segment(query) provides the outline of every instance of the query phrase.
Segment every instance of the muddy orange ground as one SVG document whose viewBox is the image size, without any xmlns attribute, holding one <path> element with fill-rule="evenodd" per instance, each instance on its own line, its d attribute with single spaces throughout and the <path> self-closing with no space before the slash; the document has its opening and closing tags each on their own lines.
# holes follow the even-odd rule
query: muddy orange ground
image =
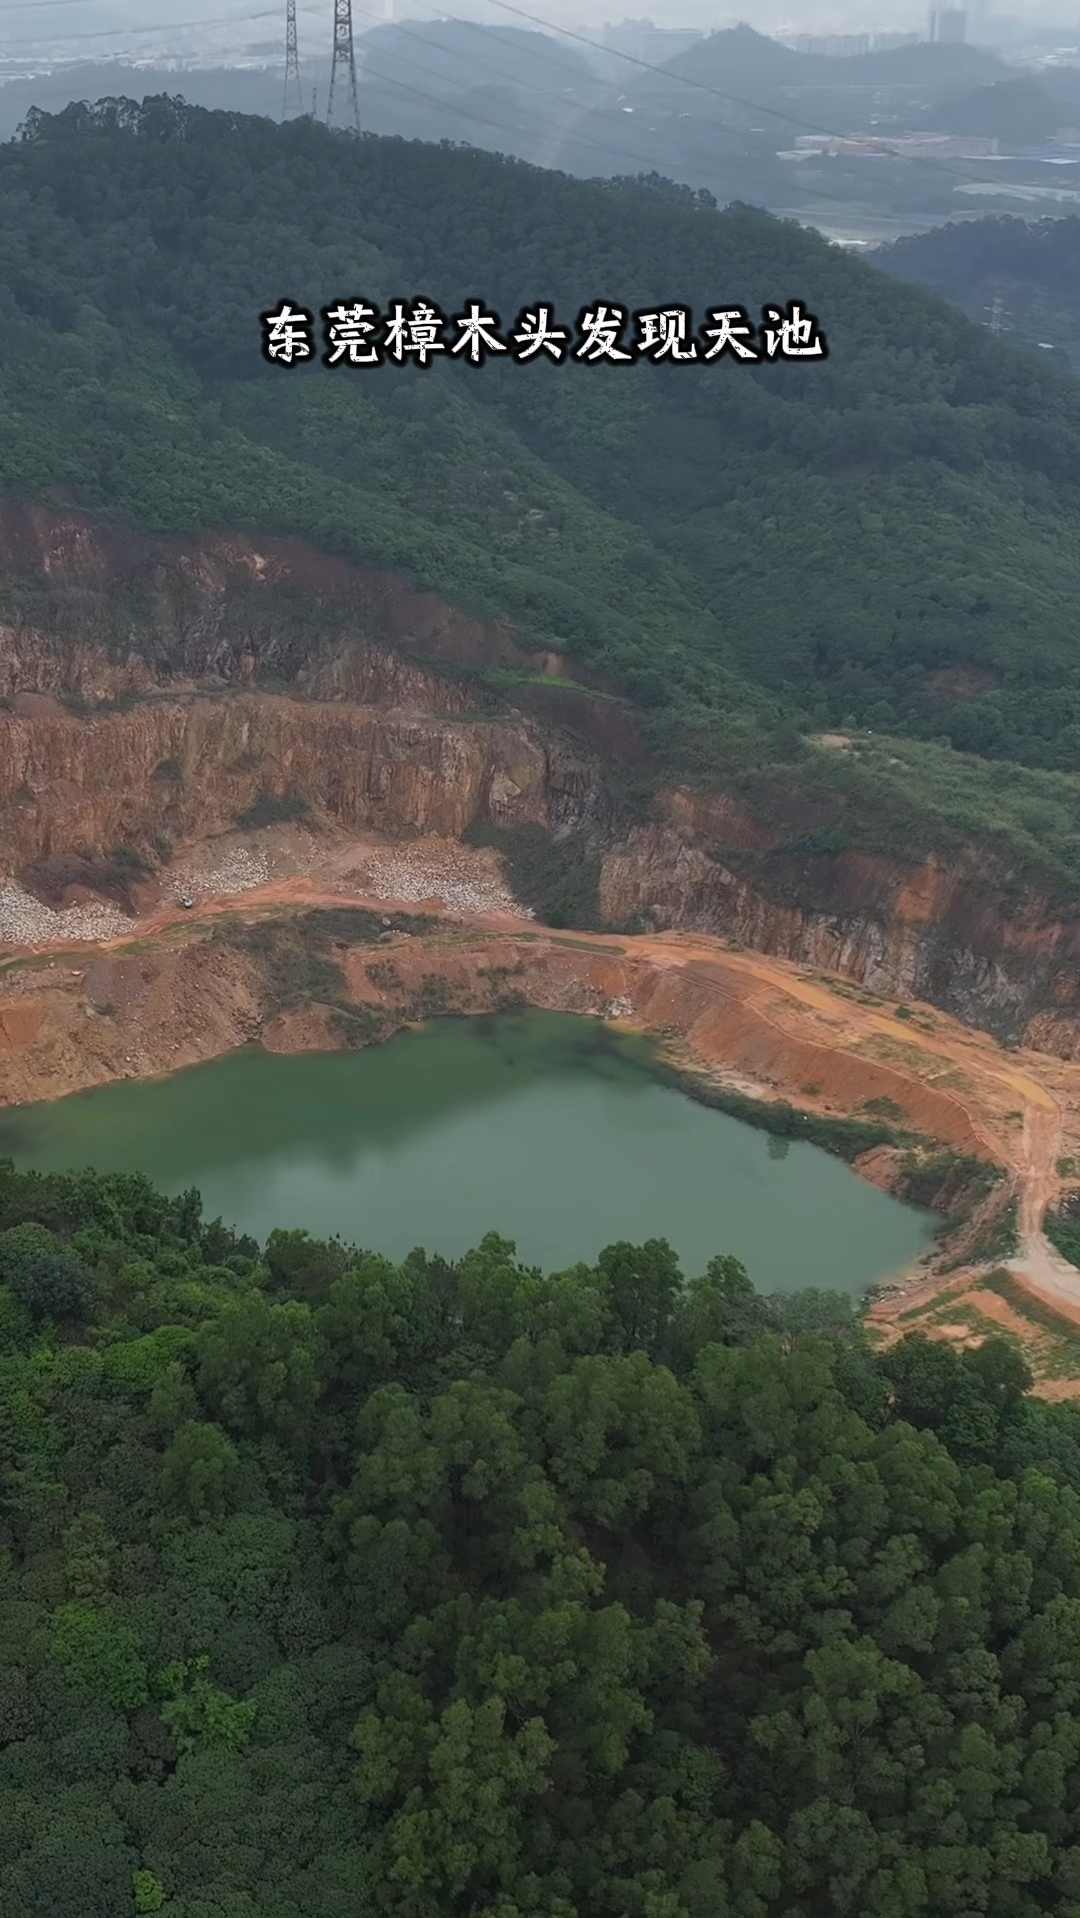
<svg viewBox="0 0 1080 1918">
<path fill-rule="evenodd" d="M 874 1067 L 904 1090 L 897 1102 L 916 1123 L 924 1092 L 932 1095 L 934 1108 L 955 1110 L 957 1139 L 967 1131 L 974 1145 L 1011 1171 L 1021 1183 L 1031 1226 L 1060 1191 L 1056 1160 L 1080 1149 L 1080 1066 L 1028 1051 L 1007 1052 L 988 1035 L 965 1028 L 936 1009 L 913 1003 L 902 1021 L 895 1008 L 839 979 L 810 974 L 785 961 L 729 948 L 719 938 L 698 934 L 668 933 L 630 937 L 558 931 L 516 917 L 482 916 L 466 919 L 445 910 L 438 900 L 401 902 L 364 895 L 343 885 L 302 873 L 235 895 L 203 899 L 189 911 L 172 902 L 156 907 L 121 936 L 101 942 L 100 950 L 118 950 L 183 929 L 191 934 L 225 913 L 250 919 L 348 902 L 381 913 L 420 910 L 456 928 L 521 940 L 541 939 L 645 961 L 658 972 L 670 969 L 697 983 L 705 997 L 736 1014 L 744 1004 L 761 1024 L 774 1030 L 779 1041 L 761 1081 L 777 1094 L 819 1111 L 853 1110 L 844 1097 L 843 1059 Z M 58 942 L 10 952 L 12 957 L 50 954 L 84 960 L 99 948 Z M 828 1094 L 801 1071 L 812 1069 L 818 1055 L 833 1055 Z"/>
</svg>

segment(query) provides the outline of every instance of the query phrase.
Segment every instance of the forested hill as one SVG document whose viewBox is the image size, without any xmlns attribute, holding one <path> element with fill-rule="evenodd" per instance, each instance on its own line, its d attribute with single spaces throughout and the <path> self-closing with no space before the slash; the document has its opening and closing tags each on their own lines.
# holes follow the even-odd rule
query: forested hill
<svg viewBox="0 0 1080 1918">
<path fill-rule="evenodd" d="M 991 339 L 924 290 L 895 283 L 800 227 L 662 183 L 585 183 L 476 151 L 332 135 L 307 120 L 277 125 L 160 100 L 32 115 L 23 138 L 0 149 L 0 489 L 20 496 L 76 502 L 156 530 L 231 524 L 303 535 L 327 548 L 393 567 L 471 611 L 510 618 L 523 636 L 609 670 L 629 693 L 661 761 L 681 773 L 730 782 L 748 768 L 831 793 L 835 833 L 916 846 L 950 831 L 996 834 L 1013 862 L 1034 862 L 1080 894 L 1075 818 L 1080 764 L 1080 388 L 1066 373 Z M 427 369 L 270 366 L 261 358 L 259 316 L 286 297 L 313 312 L 325 302 L 430 298 L 449 314 L 478 299 L 510 329 L 520 308 L 549 303 L 564 326 L 597 301 L 632 309 L 687 304 L 700 326 L 709 308 L 801 302 L 817 319 L 830 349 L 822 360 L 615 365 L 439 361 Z M 1014 760 L 1070 778 L 988 769 L 932 746 L 844 761 L 800 746 L 800 737 L 845 724 Z"/>
<path fill-rule="evenodd" d="M 998 323 L 1005 333 L 1036 347 L 1046 342 L 1080 370 L 1080 219 L 1076 215 L 1035 220 L 1004 216 L 955 223 L 928 233 L 908 236 L 875 253 L 875 262 L 902 279 L 920 282 L 956 303 L 970 318 L 984 324 L 999 301 Z"/>
<path fill-rule="evenodd" d="M 819 1292 L 763 1301 L 731 1258 L 684 1284 L 665 1244 L 611 1246 L 595 1263 L 543 1279 L 494 1236 L 454 1266 L 417 1252 L 402 1265 L 284 1230 L 260 1247 L 202 1219 L 196 1193 L 166 1200 L 139 1178 L 23 1176 L 0 1164 L 0 1914 L 6 1918 L 778 1918 L 1077 1918 L 1080 1913 L 1080 1415 L 1030 1398 L 1020 1354 L 1002 1340 L 965 1353 L 915 1338 L 876 1359 L 846 1301 Z"/>
<path fill-rule="evenodd" d="M 975 45 L 934 42 L 846 57 L 839 75 L 835 57 L 800 52 L 743 24 L 716 31 L 649 74 L 634 74 L 627 85 L 628 94 L 660 104 L 681 97 L 685 107 L 690 97 L 685 83 L 677 90 L 671 76 L 726 92 L 728 109 L 739 107 L 741 93 L 757 106 L 765 92 L 775 99 L 789 89 L 788 103 L 813 89 L 838 92 L 850 89 L 886 89 L 915 84 L 929 92 L 966 80 L 972 84 L 1007 77 L 1009 70 L 997 54 Z"/>
</svg>

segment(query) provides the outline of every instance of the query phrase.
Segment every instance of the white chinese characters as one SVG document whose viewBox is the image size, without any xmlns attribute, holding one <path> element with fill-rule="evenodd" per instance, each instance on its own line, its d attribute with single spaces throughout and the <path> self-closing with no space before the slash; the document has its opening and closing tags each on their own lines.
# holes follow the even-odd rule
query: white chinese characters
<svg viewBox="0 0 1080 1918">
<path fill-rule="evenodd" d="M 342 300 L 321 309 L 325 348 L 321 363 L 328 367 L 429 366 L 443 354 L 475 368 L 494 356 L 520 364 L 546 360 L 606 365 L 708 363 L 725 360 L 730 364 L 827 358 L 829 348 L 815 318 L 799 300 L 762 308 L 762 325 L 755 327 L 743 306 L 708 307 L 703 325 L 695 331 L 692 309 L 682 303 L 631 311 L 610 301 L 596 301 L 581 307 L 574 331 L 556 324 L 554 305 L 547 301 L 520 310 L 513 327 L 504 335 L 498 314 L 479 299 L 468 302 L 464 311 L 449 318 L 433 301 L 419 299 L 391 301 L 386 313 L 361 299 Z M 275 309 L 262 313 L 263 355 L 270 363 L 289 367 L 316 359 L 313 314 L 285 299 Z"/>
</svg>

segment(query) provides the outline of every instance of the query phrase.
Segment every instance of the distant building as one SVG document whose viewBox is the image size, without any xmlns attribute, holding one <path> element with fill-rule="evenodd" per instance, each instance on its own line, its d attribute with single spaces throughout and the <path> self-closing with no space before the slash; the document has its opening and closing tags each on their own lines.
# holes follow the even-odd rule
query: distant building
<svg viewBox="0 0 1080 1918">
<path fill-rule="evenodd" d="M 804 54 L 838 58 L 864 56 L 870 49 L 870 36 L 866 34 L 851 34 L 819 35 L 801 34 L 790 39 L 785 43 L 794 51 Z"/>
<path fill-rule="evenodd" d="M 1080 190 L 1017 184 L 999 184 L 995 182 L 977 182 L 954 187 L 954 193 L 975 197 L 1006 198 L 1031 204 L 1046 203 L 1069 205 L 1080 205 Z"/>
<path fill-rule="evenodd" d="M 889 143 L 898 154 L 908 157 L 971 159 L 992 158 L 999 154 L 999 139 L 995 136 L 955 135 L 927 132 L 894 137 Z"/>
<path fill-rule="evenodd" d="M 884 155 L 908 159 L 984 159 L 998 156 L 999 143 L 996 137 L 954 135 L 939 133 L 918 133 L 904 135 L 882 136 L 867 134 L 850 136 L 806 135 L 796 137 L 794 152 L 777 157 L 795 157 L 803 159 L 817 155 L 874 158 Z"/>
<path fill-rule="evenodd" d="M 665 64 L 706 37 L 702 30 L 657 27 L 650 19 L 624 20 L 620 25 L 605 25 L 602 36 L 604 47 L 611 52 L 658 65 Z"/>
<path fill-rule="evenodd" d="M 967 15 L 965 10 L 952 8 L 931 11 L 929 18 L 929 37 L 931 42 L 961 44 L 965 42 L 966 34 Z"/>
<path fill-rule="evenodd" d="M 1021 161 L 1049 165 L 1075 167 L 1080 166 L 1080 149 L 1056 146 L 1052 146 L 1021 150 L 1015 157 Z"/>
<path fill-rule="evenodd" d="M 780 42 L 799 53 L 829 57 L 857 57 L 872 52 L 886 52 L 920 43 L 921 36 L 917 33 L 888 33 L 877 33 L 817 35 L 801 34 L 784 37 Z"/>
</svg>

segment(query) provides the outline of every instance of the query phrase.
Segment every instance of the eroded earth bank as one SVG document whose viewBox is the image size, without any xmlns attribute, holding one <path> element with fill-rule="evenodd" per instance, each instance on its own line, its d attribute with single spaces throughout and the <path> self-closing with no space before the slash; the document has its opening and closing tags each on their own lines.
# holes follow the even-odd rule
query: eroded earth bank
<svg viewBox="0 0 1080 1918">
<path fill-rule="evenodd" d="M 0 504 L 0 869 L 55 897 L 81 876 L 63 863 L 79 852 L 97 857 L 101 882 L 100 858 L 121 847 L 168 859 L 176 847 L 229 830 L 245 811 L 272 797 L 337 828 L 458 835 L 479 820 L 585 834 L 600 860 L 599 905 L 605 922 L 718 933 L 746 947 L 850 978 L 887 997 L 923 999 L 1001 1038 L 1070 1056 L 1080 1048 L 1080 918 L 1061 919 L 1042 894 L 1014 891 L 1007 914 L 981 860 L 900 862 L 850 850 L 806 852 L 806 834 L 836 823 L 774 793 L 767 825 L 728 792 L 694 793 L 653 780 L 649 807 L 618 802 L 628 775 L 649 778 L 648 758 L 618 697 L 562 656 L 524 654 L 506 627 L 469 618 L 429 594 L 295 543 L 216 534 L 194 543 L 150 539 L 70 513 Z"/>
<path fill-rule="evenodd" d="M 1061 920 L 1033 893 L 1003 907 L 974 867 L 799 850 L 809 822 L 773 805 L 767 828 L 730 792 L 698 793 L 662 784 L 614 690 L 561 656 L 524 654 L 506 628 L 469 619 L 433 597 L 292 543 L 217 536 L 190 545 L 137 538 L 69 513 L 0 506 L 0 1101 L 9 1105 L 196 1062 L 254 1040 L 278 1050 L 367 1043 L 432 1012 L 478 1012 L 518 1002 L 628 1021 L 661 1037 L 672 1060 L 743 1093 L 896 1133 L 854 1158 L 864 1176 L 950 1210 L 958 1199 L 956 1159 L 982 1159 L 1000 1171 L 935 1262 L 875 1310 L 884 1332 L 921 1315 L 939 1334 L 963 1339 L 1008 1321 L 1034 1350 L 1046 1332 L 1023 1318 L 1023 1295 L 1080 1325 L 1080 1276 L 1043 1237 L 1044 1210 L 1072 1185 L 1080 1142 L 1080 922 Z M 538 827 L 594 873 L 597 933 L 551 929 L 531 918 L 494 849 L 464 846 L 462 836 Z M 1073 1389 L 1059 1355 L 1045 1364 L 1042 1390 Z M 1014 1206 L 1020 1252 L 1000 1257 Z M 1008 1265 L 1010 1297 L 983 1280 Z M 915 1176 L 942 1152 L 936 1186 Z"/>
</svg>

